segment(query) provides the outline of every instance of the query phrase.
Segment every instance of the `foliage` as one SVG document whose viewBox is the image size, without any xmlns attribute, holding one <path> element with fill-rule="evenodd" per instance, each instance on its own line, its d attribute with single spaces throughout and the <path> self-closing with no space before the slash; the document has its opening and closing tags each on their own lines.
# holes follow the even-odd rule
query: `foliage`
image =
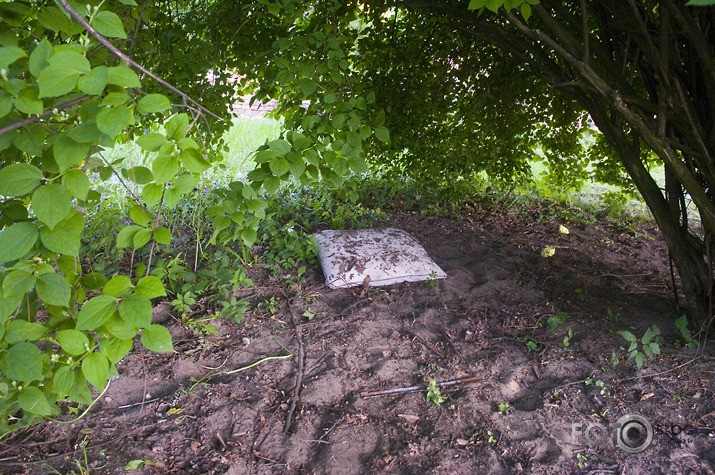
<svg viewBox="0 0 715 475">
<path fill-rule="evenodd" d="M 440 388 L 437 386 L 436 379 L 432 379 L 429 384 L 427 388 L 426 399 L 427 402 L 431 402 L 438 406 L 440 406 L 443 402 L 447 400 L 446 396 L 442 395 Z"/>
<path fill-rule="evenodd" d="M 655 355 L 660 354 L 660 345 L 663 340 L 659 329 L 655 324 L 647 329 L 643 336 L 640 340 L 630 332 L 626 331 L 620 331 L 617 333 L 630 343 L 628 350 L 630 359 L 634 359 L 637 367 L 640 371 L 644 361 L 644 355 L 652 359 Z M 641 344 L 641 349 L 637 348 L 639 343 Z"/>
<path fill-rule="evenodd" d="M 675 320 L 675 325 L 681 336 L 685 345 L 689 348 L 694 348 L 698 346 L 697 340 L 693 338 L 689 329 L 688 328 L 688 321 L 686 316 L 682 314 L 682 316 Z"/>
</svg>

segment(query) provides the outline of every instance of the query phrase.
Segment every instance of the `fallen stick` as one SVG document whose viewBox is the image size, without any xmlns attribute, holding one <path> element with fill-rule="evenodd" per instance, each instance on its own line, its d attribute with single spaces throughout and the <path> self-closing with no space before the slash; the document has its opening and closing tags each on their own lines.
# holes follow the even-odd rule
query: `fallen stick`
<svg viewBox="0 0 715 475">
<path fill-rule="evenodd" d="M 426 391 L 428 387 L 427 385 L 415 386 L 398 388 L 372 392 L 361 392 L 360 396 L 364 398 L 369 398 L 390 395 L 417 392 Z M 436 383 L 435 387 L 443 387 L 473 382 L 483 380 L 482 376 L 476 376 L 465 378 Z"/>
</svg>

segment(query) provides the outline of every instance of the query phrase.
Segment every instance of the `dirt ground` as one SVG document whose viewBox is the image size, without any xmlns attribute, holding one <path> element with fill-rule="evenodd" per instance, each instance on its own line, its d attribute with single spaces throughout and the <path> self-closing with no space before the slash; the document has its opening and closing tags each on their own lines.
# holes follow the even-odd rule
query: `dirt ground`
<svg viewBox="0 0 715 475">
<path fill-rule="evenodd" d="M 251 302 L 272 301 L 249 312 L 243 325 L 230 320 L 212 321 L 219 334 L 201 337 L 172 318 L 170 305 L 160 305 L 154 317 L 168 325 L 174 337 L 175 353 L 156 355 L 138 348 L 119 364 L 120 377 L 112 383 L 106 396 L 79 422 L 69 425 L 47 423 L 17 434 L 0 444 L 0 467 L 4 473 L 122 473 L 136 467 L 130 474 L 411 473 L 715 473 L 715 397 L 713 343 L 700 351 L 677 346 L 676 307 L 665 245 L 657 230 L 645 225 L 626 234 L 605 224 L 543 222 L 537 214 L 505 214 L 473 210 L 460 218 L 400 216 L 383 225 L 403 229 L 420 241 L 449 277 L 443 281 L 402 284 L 384 288 L 329 290 L 319 268 L 309 267 L 303 288 L 286 288 L 256 265 L 250 270 L 256 286 L 239 290 L 238 296 Z M 662 353 L 638 370 L 626 351 L 628 343 L 615 332 L 625 329 L 640 337 L 655 324 L 663 333 Z M 446 399 L 440 406 L 426 400 L 426 391 L 371 397 L 361 393 L 477 377 L 440 389 Z M 569 316 L 552 332 L 546 322 L 553 315 Z M 645 450 L 632 454 L 617 445 L 642 448 L 649 434 L 653 440 Z M 556 248 L 552 258 L 540 255 L 545 245 Z M 641 420 L 628 414 L 642 415 L 653 428 L 650 432 Z M 570 234 L 559 233 L 559 223 L 568 227 Z"/>
</svg>

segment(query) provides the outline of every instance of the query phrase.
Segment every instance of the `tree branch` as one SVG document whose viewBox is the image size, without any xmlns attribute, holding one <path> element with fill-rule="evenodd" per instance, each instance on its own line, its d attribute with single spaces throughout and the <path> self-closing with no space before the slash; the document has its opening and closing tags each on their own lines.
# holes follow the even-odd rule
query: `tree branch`
<svg viewBox="0 0 715 475">
<path fill-rule="evenodd" d="M 127 65 L 135 68 L 153 79 L 198 107 L 202 111 L 210 115 L 219 120 L 223 121 L 226 120 L 207 109 L 188 95 L 146 69 L 117 48 L 110 42 L 96 31 L 83 17 L 70 6 L 67 0 L 55 0 L 62 5 L 69 14 L 114 55 L 124 61 Z"/>
<path fill-rule="evenodd" d="M 56 111 L 66 109 L 83 102 L 93 97 L 92 95 L 85 95 L 57 106 L 52 109 L 46 110 L 40 114 L 32 116 L 4 127 L 0 129 L 0 135 L 4 134 L 40 120 L 41 119 L 51 115 Z"/>
</svg>

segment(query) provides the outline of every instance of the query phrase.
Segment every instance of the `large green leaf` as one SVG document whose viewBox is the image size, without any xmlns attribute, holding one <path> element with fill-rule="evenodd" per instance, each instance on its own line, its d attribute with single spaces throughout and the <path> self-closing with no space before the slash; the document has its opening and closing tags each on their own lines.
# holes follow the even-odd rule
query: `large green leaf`
<svg viewBox="0 0 715 475">
<path fill-rule="evenodd" d="M 149 94 L 138 101 L 137 108 L 140 113 L 144 115 L 158 112 L 162 112 L 170 108 L 171 106 L 170 100 L 165 96 L 161 94 Z"/>
<path fill-rule="evenodd" d="M 38 186 L 43 178 L 43 174 L 36 166 L 26 163 L 17 163 L 3 167 L 0 171 L 0 195 L 5 196 L 21 196 L 29 193 Z"/>
<path fill-rule="evenodd" d="M 113 138 L 126 128 L 132 120 L 133 116 L 132 110 L 124 106 L 120 106 L 112 108 L 105 109 L 97 114 L 96 121 L 98 129 L 109 136 Z"/>
<path fill-rule="evenodd" d="M 2 283 L 3 296 L 23 296 L 32 290 L 36 283 L 37 279 L 35 275 L 29 271 L 22 269 L 13 269 L 4 276 Z"/>
<path fill-rule="evenodd" d="M 5 341 L 9 344 L 13 344 L 25 341 L 36 341 L 42 338 L 48 330 L 44 325 L 37 323 L 33 323 L 20 319 L 14 319 L 7 326 L 5 336 Z"/>
<path fill-rule="evenodd" d="M 48 401 L 43 392 L 39 388 L 32 386 L 28 386 L 23 388 L 18 397 L 18 405 L 26 412 L 42 416 L 48 416 L 57 412 L 57 408 L 52 406 Z"/>
<path fill-rule="evenodd" d="M 50 273 L 39 276 L 36 285 L 38 296 L 45 304 L 62 307 L 68 307 L 71 294 L 71 289 L 66 279 L 58 273 Z"/>
<path fill-rule="evenodd" d="M 9 65 L 13 63 L 17 60 L 26 56 L 26 54 L 23 49 L 16 46 L 4 46 L 0 48 L 0 69 L 9 70 Z"/>
<path fill-rule="evenodd" d="M 89 383 L 93 385 L 97 389 L 101 391 L 106 384 L 110 366 L 108 358 L 104 355 L 95 351 L 83 359 L 81 368 L 83 374 Z"/>
<path fill-rule="evenodd" d="M 142 330 L 141 341 L 144 346 L 151 351 L 156 352 L 173 352 L 173 346 L 171 336 L 167 329 L 160 325 L 150 325 L 149 327 Z"/>
<path fill-rule="evenodd" d="M 127 38 L 121 19 L 114 13 L 110 11 L 101 11 L 95 15 L 90 25 L 95 28 L 98 33 L 106 37 L 125 39 Z"/>
<path fill-rule="evenodd" d="M 9 380 L 22 381 L 28 381 L 41 380 L 43 376 L 42 367 L 42 356 L 41 352 L 37 346 L 31 343 L 26 342 L 22 342 L 12 346 L 5 352 L 0 355 L 0 369 Z"/>
<path fill-rule="evenodd" d="M 140 87 L 141 83 L 136 73 L 131 69 L 123 65 L 113 67 L 108 67 L 108 83 L 120 86 L 133 88 L 136 87 Z"/>
<path fill-rule="evenodd" d="M 78 82 L 79 90 L 86 94 L 97 95 L 103 94 L 102 93 L 107 84 L 108 78 L 108 68 L 102 65 L 94 68 L 87 74 L 80 76 Z"/>
<path fill-rule="evenodd" d="M 31 208 L 39 220 L 52 229 L 68 215 L 72 198 L 64 189 L 61 185 L 50 183 L 39 188 L 34 192 L 32 197 Z"/>
<path fill-rule="evenodd" d="M 127 276 L 121 275 L 115 276 L 106 283 L 102 291 L 103 294 L 118 298 L 125 294 L 131 290 L 132 286 L 131 280 Z"/>
<path fill-rule="evenodd" d="M 100 343 L 100 352 L 106 355 L 111 364 L 116 364 L 126 356 L 133 347 L 133 339 L 104 338 Z"/>
<path fill-rule="evenodd" d="M 52 392 L 56 394 L 61 398 L 69 394 L 75 382 L 75 371 L 69 366 L 62 366 L 54 373 L 52 384 Z"/>
<path fill-rule="evenodd" d="M 30 222 L 19 222 L 3 229 L 0 233 L 0 263 L 3 263 L 19 259 L 26 255 L 36 243 L 38 235 L 38 230 L 34 223 Z"/>
<path fill-rule="evenodd" d="M 79 168 L 70 170 L 62 176 L 62 186 L 73 196 L 81 200 L 85 200 L 90 188 L 90 182 L 85 172 Z"/>
<path fill-rule="evenodd" d="M 143 149 L 151 152 L 158 151 L 161 146 L 167 142 L 166 136 L 156 132 L 151 132 L 145 134 L 138 138 L 136 143 Z"/>
<path fill-rule="evenodd" d="M 45 247 L 54 252 L 75 256 L 79 256 L 80 242 L 81 234 L 84 228 L 84 219 L 80 213 L 75 209 L 71 208 L 69 214 L 52 230 L 46 227 L 41 231 L 40 236 L 41 240 Z"/>
<path fill-rule="evenodd" d="M 183 138 L 186 134 L 188 130 L 189 126 L 189 120 L 188 115 L 184 113 L 180 113 L 175 115 L 168 121 L 164 124 L 167 135 L 170 139 L 177 141 Z"/>
<path fill-rule="evenodd" d="M 172 180 L 178 171 L 179 167 L 179 162 L 177 157 L 173 155 L 160 155 L 152 162 L 152 172 L 157 183 L 164 183 Z"/>
<path fill-rule="evenodd" d="M 210 164 L 201 154 L 199 150 L 192 148 L 187 148 L 180 153 L 179 157 L 183 166 L 188 170 L 194 173 L 201 173 L 210 168 Z"/>
<path fill-rule="evenodd" d="M 166 292 L 163 285 L 161 281 L 158 277 L 150 275 L 151 276 L 146 276 L 139 280 L 135 288 L 135 293 L 143 295 L 151 299 L 152 298 L 166 296 Z"/>
<path fill-rule="evenodd" d="M 78 315 L 76 329 L 81 330 L 93 330 L 103 325 L 105 321 L 109 319 L 116 309 L 116 298 L 108 295 L 101 295 L 92 298 L 83 305 Z"/>
<path fill-rule="evenodd" d="M 79 356 L 89 351 L 89 341 L 87 337 L 83 332 L 73 329 L 59 330 L 55 336 L 56 340 L 58 341 L 63 352 L 73 356 Z"/>
<path fill-rule="evenodd" d="M 85 143 L 79 143 L 71 138 L 68 132 L 64 132 L 58 136 L 53 146 L 53 150 L 55 161 L 59 167 L 60 172 L 66 171 L 79 163 L 85 159 L 90 149 L 90 145 Z"/>
<path fill-rule="evenodd" d="M 141 294 L 134 293 L 125 297 L 119 305 L 119 314 L 122 319 L 129 324 L 141 328 L 147 328 L 151 323 L 152 306 L 149 298 Z"/>
</svg>

